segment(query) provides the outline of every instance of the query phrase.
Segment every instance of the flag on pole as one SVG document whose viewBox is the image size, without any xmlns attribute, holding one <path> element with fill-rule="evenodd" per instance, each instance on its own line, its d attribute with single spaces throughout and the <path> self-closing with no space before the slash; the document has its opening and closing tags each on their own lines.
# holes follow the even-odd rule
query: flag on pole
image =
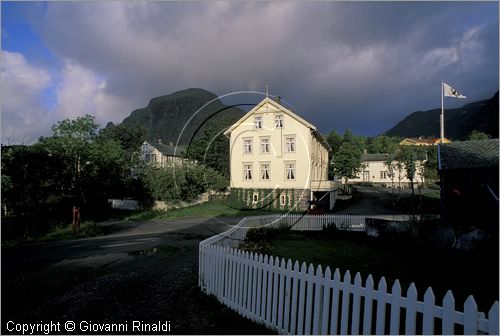
<svg viewBox="0 0 500 336">
<path fill-rule="evenodd" d="M 449 85 L 443 82 L 444 96 L 446 97 L 465 98 L 467 97 L 459 93 L 459 91 L 453 88 Z"/>
</svg>

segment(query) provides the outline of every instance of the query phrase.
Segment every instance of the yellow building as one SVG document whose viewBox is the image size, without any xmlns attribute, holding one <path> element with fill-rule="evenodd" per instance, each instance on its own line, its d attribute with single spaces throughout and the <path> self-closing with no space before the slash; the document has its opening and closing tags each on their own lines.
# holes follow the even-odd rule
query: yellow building
<svg viewBox="0 0 500 336">
<path fill-rule="evenodd" d="M 439 144 L 441 139 L 439 138 L 405 138 L 404 140 L 399 143 L 399 145 L 420 146 L 431 146 Z M 444 143 L 451 143 L 451 141 L 445 138 L 444 137 L 443 142 Z"/>
<path fill-rule="evenodd" d="M 231 190 L 239 193 L 240 201 L 249 206 L 257 207 L 268 205 L 272 207 L 281 209 L 294 208 L 305 209 L 308 205 L 307 201 L 316 200 L 326 208 L 332 208 L 335 200 L 334 182 L 328 180 L 329 153 L 331 149 L 317 128 L 276 101 L 266 97 L 250 111 L 227 130 L 224 134 L 230 138 L 230 184 Z"/>
</svg>

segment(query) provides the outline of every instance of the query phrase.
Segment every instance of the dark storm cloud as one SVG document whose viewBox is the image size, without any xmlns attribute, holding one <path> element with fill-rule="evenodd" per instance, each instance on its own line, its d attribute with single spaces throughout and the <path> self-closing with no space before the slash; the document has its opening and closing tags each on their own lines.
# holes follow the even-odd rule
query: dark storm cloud
<svg viewBox="0 0 500 336">
<path fill-rule="evenodd" d="M 49 3 L 41 17 L 34 22 L 50 48 L 63 59 L 78 63 L 106 81 L 106 93 L 129 104 L 129 110 L 115 112 L 119 120 L 135 108 L 145 105 L 151 97 L 190 87 L 202 87 L 220 94 L 241 90 L 263 90 L 268 83 L 273 94 L 279 94 L 291 102 L 299 113 L 323 130 L 350 128 L 359 133 L 374 135 L 387 129 L 411 111 L 439 107 L 439 84 L 443 78 L 474 99 L 481 99 L 493 94 L 498 89 L 498 3 L 421 3 L 279 2 L 228 3 L 224 2 L 195 3 L 150 2 L 86 2 L 82 3 Z"/>
</svg>

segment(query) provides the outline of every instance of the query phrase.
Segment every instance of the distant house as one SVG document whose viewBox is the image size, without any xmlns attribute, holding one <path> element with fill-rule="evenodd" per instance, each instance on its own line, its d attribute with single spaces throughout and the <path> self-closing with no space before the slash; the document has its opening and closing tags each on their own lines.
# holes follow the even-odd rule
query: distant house
<svg viewBox="0 0 500 336">
<path fill-rule="evenodd" d="M 361 156 L 362 167 L 356 178 L 350 179 L 349 182 L 367 182 L 385 187 L 399 187 L 404 188 L 409 186 L 410 181 L 407 177 L 404 167 L 402 165 L 399 170 L 398 167 L 397 162 L 393 159 L 394 154 L 368 154 L 366 152 Z M 423 169 L 424 160 L 416 160 L 416 174 L 413 184 L 421 184 L 424 182 Z M 392 173 L 386 162 L 386 161 L 391 158 Z"/>
<path fill-rule="evenodd" d="M 488 140 L 455 142 L 451 144 L 438 145 L 438 170 L 440 175 L 441 191 L 442 217 L 445 222 L 451 225 L 478 226 L 490 225 L 498 226 L 499 218 L 499 139 L 490 139 Z"/>
<path fill-rule="evenodd" d="M 321 201 L 324 208 L 332 208 L 336 198 L 336 184 L 328 179 L 329 152 L 331 148 L 316 127 L 276 101 L 267 97 L 227 130 L 224 134 L 230 138 L 230 185 L 232 194 L 238 194 L 239 201 L 250 206 L 259 207 L 268 205 L 278 209 L 287 209 L 292 208 L 305 209 L 312 203 L 320 206 Z"/>
<path fill-rule="evenodd" d="M 144 163 L 160 167 L 164 167 L 176 163 L 182 163 L 187 160 L 182 158 L 182 154 L 184 153 L 184 147 L 177 147 L 171 142 L 167 145 L 163 143 L 160 138 L 157 142 L 150 142 L 146 141 L 142 144 L 141 149 L 141 157 Z"/>
<path fill-rule="evenodd" d="M 406 138 L 398 144 L 400 145 L 417 146 L 434 146 L 440 143 L 442 139 L 438 138 L 424 138 L 418 137 L 420 138 Z M 451 141 L 445 138 L 444 137 L 443 143 L 451 143 Z"/>
</svg>

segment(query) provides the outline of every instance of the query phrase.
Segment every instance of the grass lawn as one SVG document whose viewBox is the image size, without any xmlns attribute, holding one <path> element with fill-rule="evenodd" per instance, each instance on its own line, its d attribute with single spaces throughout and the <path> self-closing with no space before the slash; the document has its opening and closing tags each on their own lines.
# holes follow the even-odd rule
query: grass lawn
<svg viewBox="0 0 500 336">
<path fill-rule="evenodd" d="M 143 220 L 158 219 L 169 220 L 187 217 L 204 217 L 208 218 L 212 217 L 229 216 L 252 216 L 279 213 L 278 211 L 265 210 L 261 209 L 252 209 L 244 210 L 232 207 L 231 206 L 220 201 L 213 200 L 209 202 L 184 208 L 166 211 L 156 210 L 148 210 L 137 212 L 125 218 L 131 220 Z"/>
<path fill-rule="evenodd" d="M 462 309 L 462 305 L 468 295 L 473 294 L 481 310 L 487 311 L 498 297 L 498 254 L 492 255 L 469 254 L 457 251 L 431 250 L 403 241 L 395 242 L 378 240 L 359 233 L 336 233 L 314 232 L 302 233 L 288 232 L 280 235 L 270 242 L 272 255 L 288 258 L 302 262 L 312 263 L 316 266 L 321 264 L 324 272 L 326 266 L 330 266 L 332 274 L 336 267 L 341 271 L 342 277 L 348 269 L 353 279 L 356 272 L 360 272 L 364 282 L 371 273 L 376 284 L 382 276 L 386 278 L 389 290 L 398 278 L 405 292 L 411 282 L 415 282 L 421 301 L 428 286 L 432 286 L 438 305 L 447 291 L 451 289 L 455 297 L 458 309 Z M 483 263 L 482 258 L 489 261 Z"/>
</svg>

